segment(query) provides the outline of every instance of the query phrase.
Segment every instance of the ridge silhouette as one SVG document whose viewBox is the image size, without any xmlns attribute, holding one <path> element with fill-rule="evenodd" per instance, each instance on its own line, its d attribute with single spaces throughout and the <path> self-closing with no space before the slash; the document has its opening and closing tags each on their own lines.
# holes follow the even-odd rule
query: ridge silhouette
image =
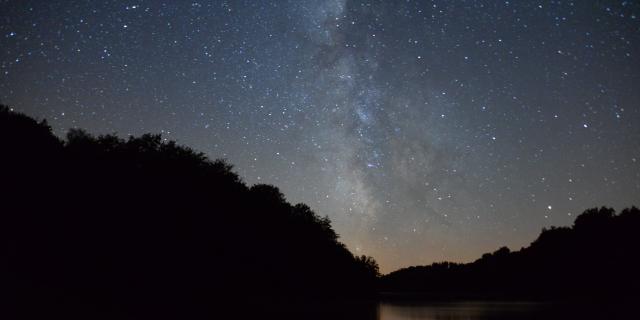
<svg viewBox="0 0 640 320">
<path fill-rule="evenodd" d="M 343 301 L 365 300 L 374 296 L 378 266 L 373 258 L 353 256 L 340 241 L 327 217 L 320 217 L 304 204 L 290 205 L 278 188 L 268 185 L 247 186 L 224 160 L 211 161 L 203 154 L 151 134 L 123 139 L 113 135 L 93 136 L 80 129 L 70 129 L 65 142 L 56 138 L 45 121 L 39 122 L 2 106 L 0 110 L 0 164 L 3 188 L 0 227 L 1 280 L 9 290 L 10 318 L 46 318 L 123 319 L 155 318 L 168 319 L 198 319 L 234 315 L 241 309 L 244 316 L 320 316 L 331 311 L 333 318 L 349 311 Z"/>
<path fill-rule="evenodd" d="M 625 209 L 618 214 L 611 208 L 602 207 L 589 209 L 577 217 L 572 227 L 554 227 L 543 229 L 539 237 L 528 246 L 512 253 L 506 246 L 492 253 L 487 253 L 474 262 L 464 264 L 447 262 L 437 263 L 427 266 L 413 266 L 392 272 L 380 279 L 380 289 L 398 298 L 409 298 L 414 297 L 444 299 L 489 299 L 580 300 L 616 299 L 640 296 L 640 210 L 635 207 Z"/>
<path fill-rule="evenodd" d="M 640 209 L 633 207 L 618 213 L 607 207 L 589 209 L 577 217 L 572 227 L 546 228 L 530 246 L 514 252 L 504 247 L 467 265 L 447 262 L 404 268 L 379 278 L 378 265 L 372 257 L 354 255 L 341 243 L 328 218 L 318 216 L 306 204 L 289 204 L 277 187 L 262 184 L 247 186 L 224 160 L 209 160 L 204 154 L 151 134 L 123 139 L 113 135 L 94 136 L 80 129 L 70 129 L 65 141 L 56 138 L 48 125 L 0 105 L 0 176 L 2 180 L 0 220 L 0 286 L 5 293 L 0 318 L 135 319 L 219 318 L 340 319 L 376 319 L 377 291 L 396 293 L 395 297 L 418 296 L 422 299 L 617 299 L 640 295 L 640 250 Z"/>
</svg>

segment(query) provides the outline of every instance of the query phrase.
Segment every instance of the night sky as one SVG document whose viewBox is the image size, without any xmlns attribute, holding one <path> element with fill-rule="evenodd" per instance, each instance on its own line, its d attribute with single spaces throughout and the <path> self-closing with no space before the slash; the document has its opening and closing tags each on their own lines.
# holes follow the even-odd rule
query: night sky
<svg viewBox="0 0 640 320">
<path fill-rule="evenodd" d="M 346 0 L 238 1 L 48 1 L 0 0 L 0 101 L 28 115 L 47 120 L 61 138 L 69 128 L 80 127 L 94 133 L 116 133 L 123 137 L 151 132 L 206 153 L 210 158 L 226 158 L 248 184 L 263 183 L 278 185 L 291 203 L 306 202 L 320 215 L 329 215 L 337 232 L 353 253 L 373 255 L 385 273 L 404 266 L 443 261 L 471 261 L 504 245 L 516 250 L 532 242 L 543 227 L 571 224 L 577 214 L 590 207 L 605 205 L 620 209 L 640 202 L 640 1 L 352 1 Z"/>
</svg>

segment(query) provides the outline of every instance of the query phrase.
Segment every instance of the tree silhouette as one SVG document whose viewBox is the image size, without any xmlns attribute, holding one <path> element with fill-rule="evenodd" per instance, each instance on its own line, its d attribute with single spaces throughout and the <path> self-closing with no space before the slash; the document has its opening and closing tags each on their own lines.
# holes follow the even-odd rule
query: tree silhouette
<svg viewBox="0 0 640 320">
<path fill-rule="evenodd" d="M 277 187 L 266 185 L 247 186 L 224 160 L 210 160 L 203 154 L 152 134 L 123 139 L 115 135 L 94 136 L 81 129 L 70 129 L 64 141 L 57 139 L 45 121 L 39 122 L 2 106 L 0 110 L 0 165 L 3 182 L 0 240 L 1 280 L 10 289 L 14 313 L 27 318 L 59 316 L 75 318 L 195 318 L 233 316 L 240 310 L 244 316 L 339 317 L 350 311 L 346 306 L 336 307 L 338 301 L 368 298 L 374 295 L 377 267 L 373 259 L 353 256 L 340 241 L 327 217 L 320 217 L 304 204 L 290 205 Z"/>
<path fill-rule="evenodd" d="M 445 262 L 403 269 L 379 278 L 379 268 L 373 257 L 353 255 L 340 241 L 328 217 L 320 217 L 304 204 L 291 205 L 277 187 L 266 185 L 247 186 L 225 160 L 210 160 L 203 154 L 152 134 L 123 139 L 115 135 L 94 136 L 80 129 L 69 130 L 65 142 L 55 137 L 47 125 L 0 105 L 0 166 L 2 182 L 0 221 L 0 286 L 9 292 L 5 318 L 65 317 L 70 318 L 158 318 L 162 319 L 228 317 L 258 317 L 350 319 L 375 316 L 355 302 L 374 298 L 377 290 L 416 293 L 437 298 L 528 298 L 545 299 L 630 297 L 640 293 L 639 263 L 640 211 L 634 206 L 617 214 L 610 208 L 592 208 L 576 218 L 573 227 L 547 228 L 527 247 L 515 252 L 503 247 L 469 264 Z"/>
<path fill-rule="evenodd" d="M 617 216 L 612 208 L 590 208 L 577 217 L 572 227 L 554 227 L 543 229 L 538 238 L 527 247 L 512 253 L 506 246 L 492 253 L 485 254 L 479 259 L 469 264 L 436 263 L 430 266 L 405 268 L 391 273 L 381 278 L 381 287 L 383 291 L 420 293 L 427 296 L 438 297 L 520 299 L 616 299 L 622 297 L 637 296 L 640 291 L 640 281 L 636 274 L 640 267 L 640 210 L 635 207 L 625 209 Z"/>
</svg>

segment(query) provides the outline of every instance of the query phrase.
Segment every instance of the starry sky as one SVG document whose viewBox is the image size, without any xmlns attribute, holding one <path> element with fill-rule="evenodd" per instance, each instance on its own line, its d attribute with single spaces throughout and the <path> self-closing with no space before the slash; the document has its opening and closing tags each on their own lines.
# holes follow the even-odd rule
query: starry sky
<svg viewBox="0 0 640 320">
<path fill-rule="evenodd" d="M 248 184 L 266 183 L 278 186 L 292 203 L 307 202 L 319 215 L 328 215 L 341 238 L 354 253 L 374 256 L 385 273 L 406 266 L 447 260 L 465 262 L 504 245 L 516 250 L 534 240 L 543 227 L 571 224 L 577 214 L 589 207 L 605 205 L 620 209 L 640 202 L 640 3 L 636 1 L 482 1 L 478 0 L 390 1 L 341 0 L 241 1 L 52 1 L 0 0 L 0 102 L 39 119 L 46 118 L 60 137 L 73 126 L 95 133 L 116 133 L 123 136 L 153 132 L 206 153 L 210 158 L 227 158 Z"/>
</svg>

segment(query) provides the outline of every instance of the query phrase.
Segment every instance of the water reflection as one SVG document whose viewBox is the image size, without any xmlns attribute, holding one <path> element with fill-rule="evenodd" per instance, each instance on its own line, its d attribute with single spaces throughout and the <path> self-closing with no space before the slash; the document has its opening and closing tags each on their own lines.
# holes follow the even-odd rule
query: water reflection
<svg viewBox="0 0 640 320">
<path fill-rule="evenodd" d="M 465 320 L 506 319 L 528 319 L 527 316 L 540 309 L 540 305 L 531 303 L 511 303 L 489 302 L 457 302 L 453 303 L 413 304 L 401 304 L 403 305 L 384 303 L 380 304 L 379 310 L 380 320 L 441 320 Z"/>
<path fill-rule="evenodd" d="M 514 320 L 547 319 L 627 319 L 630 315 L 628 305 L 610 304 L 563 304 L 516 302 L 449 302 L 445 303 L 415 303 L 411 304 L 381 303 L 378 307 L 378 320 L 503 320 L 507 319 Z"/>
</svg>

